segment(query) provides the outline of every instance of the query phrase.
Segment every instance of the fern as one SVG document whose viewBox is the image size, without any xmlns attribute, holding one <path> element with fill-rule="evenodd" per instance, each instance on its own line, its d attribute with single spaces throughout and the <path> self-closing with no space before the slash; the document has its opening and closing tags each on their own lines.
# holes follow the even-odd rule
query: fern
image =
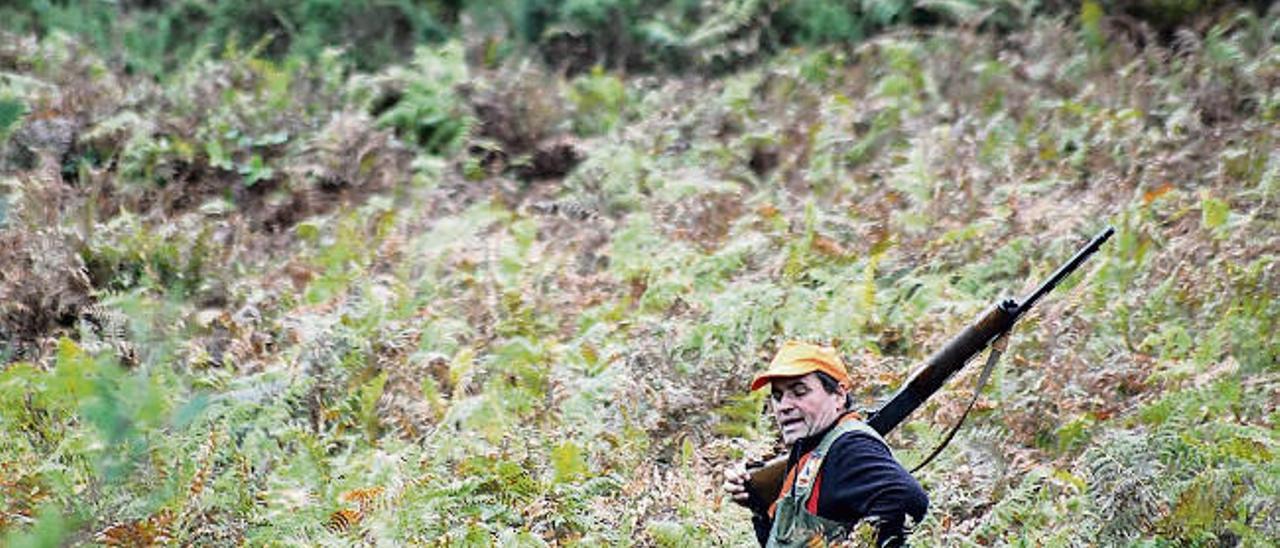
<svg viewBox="0 0 1280 548">
<path fill-rule="evenodd" d="M 17 100 L 8 98 L 0 99 L 0 142 L 6 140 L 17 123 L 22 118 L 26 111 L 26 106 L 21 102 Z"/>
<path fill-rule="evenodd" d="M 623 111 L 627 101 L 627 94 L 623 82 L 615 77 L 607 75 L 598 67 L 589 75 L 581 76 L 574 81 L 569 89 L 568 98 L 575 106 L 575 128 L 579 135 L 594 135 L 608 132 L 622 119 Z"/>
<path fill-rule="evenodd" d="M 757 398 L 742 388 L 780 340 L 798 338 L 836 345 L 845 354 L 864 404 L 902 381 L 914 362 L 943 345 L 977 309 L 1048 274 L 1097 222 L 1119 227 L 1084 275 L 1067 280 L 1020 329 L 975 424 L 921 478 L 932 498 L 919 545 L 1271 544 L 1278 534 L 1275 410 L 1274 142 L 1263 128 L 1277 112 L 1270 71 L 1276 16 L 1230 11 L 1196 30 L 1147 29 L 1103 5 L 1036 6 L 1000 1 L 639 2 L 600 0 L 435 4 L 413 11 L 398 1 L 333 7 L 315 0 L 270 9 L 239 3 L 0 10 L 4 24 L 43 31 L 0 39 L 0 133 L 7 133 L 0 241 L 0 541 L 238 544 L 744 544 L 753 541 L 746 514 L 715 491 L 724 465 L 766 452 L 776 440 Z M 909 465 L 942 433 L 929 419 L 905 425 L 894 444 Z M 403 64 L 373 68 L 369 55 L 390 59 L 412 45 L 423 47 Z M 924 409 L 936 419 L 954 413 L 949 395 Z M 108 42 L 47 30 L 105 31 Z M 243 36 L 224 42 L 233 11 Z"/>
<path fill-rule="evenodd" d="M 459 44 L 452 44 L 436 48 L 418 50 L 414 57 L 414 72 L 410 73 L 402 69 L 390 69 L 386 74 L 369 82 L 376 87 L 384 80 L 388 88 L 381 96 L 369 97 L 370 104 L 366 106 L 376 118 L 379 126 L 394 128 L 401 138 L 431 153 L 443 153 L 453 150 L 470 125 L 469 119 L 463 112 L 454 88 L 468 77 Z M 355 90 L 362 95 L 368 93 L 359 86 Z"/>
</svg>

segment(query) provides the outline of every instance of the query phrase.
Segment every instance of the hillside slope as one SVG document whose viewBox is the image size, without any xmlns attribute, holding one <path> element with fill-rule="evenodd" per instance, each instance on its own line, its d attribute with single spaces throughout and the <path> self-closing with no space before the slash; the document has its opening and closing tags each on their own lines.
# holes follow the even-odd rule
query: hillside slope
<svg viewBox="0 0 1280 548">
<path fill-rule="evenodd" d="M 1139 46 L 1114 29 L 1045 19 L 1025 31 L 998 36 L 943 29 L 889 33 L 855 47 L 791 51 L 720 78 L 624 76 L 596 70 L 568 79 L 516 61 L 492 70 L 467 63 L 466 46 L 450 42 L 375 73 L 350 73 L 333 59 L 275 62 L 252 50 L 202 54 L 162 80 L 118 73 L 67 37 L 15 38 L 0 45 L 0 136 L 6 137 L 0 216 L 0 501 L 5 544 L 146 544 L 733 545 L 753 543 L 746 513 L 721 499 L 720 468 L 775 449 L 762 395 L 744 393 L 749 377 L 785 338 L 835 343 L 852 366 L 864 405 L 883 399 L 924 358 L 997 298 L 1027 291 L 1104 225 L 1119 231 L 1095 258 L 1021 323 L 977 411 L 942 457 L 919 475 L 933 506 L 913 538 L 919 545 L 1271 544 L 1280 538 L 1280 264 L 1280 44 L 1280 18 L 1243 12 L 1205 31 Z M 971 367 L 889 439 L 905 464 L 918 462 L 959 415 L 976 372 Z"/>
</svg>

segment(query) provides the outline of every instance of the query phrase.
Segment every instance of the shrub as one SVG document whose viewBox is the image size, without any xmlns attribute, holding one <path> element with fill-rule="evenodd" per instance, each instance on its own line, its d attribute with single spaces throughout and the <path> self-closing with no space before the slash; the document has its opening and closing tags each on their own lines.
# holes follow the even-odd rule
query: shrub
<svg viewBox="0 0 1280 548">
<path fill-rule="evenodd" d="M 233 41 L 253 43 L 268 37 L 268 53 L 277 59 L 290 55 L 315 58 L 327 47 L 348 48 L 351 61 L 362 70 L 374 69 L 407 55 L 415 45 L 443 40 L 457 21 L 458 2 L 443 0 L 340 1 L 328 0 L 211 1 L 207 0 L 181 0 L 174 2 L 99 2 L 88 0 L 19 0 L 0 9 L 0 17 L 10 29 L 42 35 L 59 31 L 81 36 L 102 52 L 114 52 L 112 61 L 127 70 L 159 76 L 184 63 L 189 56 L 205 44 L 217 46 Z"/>
</svg>

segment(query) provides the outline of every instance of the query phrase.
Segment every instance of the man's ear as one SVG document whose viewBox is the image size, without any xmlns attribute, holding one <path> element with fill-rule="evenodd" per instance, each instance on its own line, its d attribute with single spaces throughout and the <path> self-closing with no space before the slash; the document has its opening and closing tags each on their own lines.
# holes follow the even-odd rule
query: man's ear
<svg viewBox="0 0 1280 548">
<path fill-rule="evenodd" d="M 853 410 L 854 400 L 851 390 L 843 384 L 839 384 L 837 389 L 837 393 L 842 401 L 842 406 L 845 411 Z"/>
</svg>

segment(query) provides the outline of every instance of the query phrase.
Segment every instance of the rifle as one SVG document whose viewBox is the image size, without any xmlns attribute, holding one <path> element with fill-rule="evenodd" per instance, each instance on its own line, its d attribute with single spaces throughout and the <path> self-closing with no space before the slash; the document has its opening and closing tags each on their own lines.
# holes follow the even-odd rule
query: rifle
<svg viewBox="0 0 1280 548">
<path fill-rule="evenodd" d="M 883 436 L 888 434 L 941 387 L 949 377 L 964 367 L 970 359 L 1008 333 L 1021 316 L 1031 309 L 1038 300 L 1051 291 L 1095 252 L 1115 231 L 1109 225 L 1065 263 L 1034 291 L 1020 301 L 1007 298 L 989 308 L 955 337 L 925 361 L 890 399 L 867 419 L 867 424 Z M 765 462 L 749 465 L 747 487 L 757 500 L 771 502 L 777 499 L 786 473 L 788 456 L 784 454 Z M 950 433 L 933 453 L 917 466 L 916 470 L 925 465 L 944 448 L 964 420 L 962 416 Z M 988 362 L 973 398 L 975 402 L 983 383 L 1003 345 L 995 344 L 992 357 Z"/>
</svg>

